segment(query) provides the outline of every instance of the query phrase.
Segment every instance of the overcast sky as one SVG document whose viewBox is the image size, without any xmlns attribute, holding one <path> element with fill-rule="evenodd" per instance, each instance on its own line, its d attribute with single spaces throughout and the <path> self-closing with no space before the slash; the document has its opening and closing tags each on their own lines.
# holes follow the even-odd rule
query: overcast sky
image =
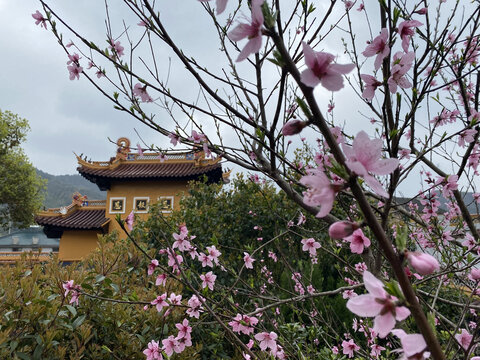
<svg viewBox="0 0 480 360">
<path fill-rule="evenodd" d="M 126 115 L 114 110 L 112 106 L 95 92 L 90 85 L 84 81 L 70 81 L 66 65 L 66 55 L 56 42 L 50 31 L 46 31 L 37 26 L 31 15 L 40 7 L 38 2 L 33 0 L 12 1 L 8 0 L 0 0 L 0 109 L 9 110 L 29 120 L 31 128 L 24 149 L 34 166 L 51 174 L 76 174 L 76 160 L 72 152 L 84 153 L 96 160 L 105 160 L 115 153 L 115 148 L 106 138 L 116 139 L 122 136 L 130 136 L 133 142 L 139 140 L 132 134 L 134 126 L 151 142 L 155 142 L 155 135 L 146 131 L 142 125 L 131 121 Z M 83 17 L 85 8 L 101 1 L 62 1 L 61 11 L 68 10 L 68 16 L 75 22 L 80 22 L 93 33 L 96 29 L 101 34 L 105 33 L 103 25 L 103 13 L 99 11 L 97 19 Z"/>
<path fill-rule="evenodd" d="M 106 160 L 115 153 L 115 146 L 108 142 L 107 137 L 114 139 L 127 135 L 135 145 L 139 140 L 133 129 L 137 129 L 148 144 L 153 143 L 166 147 L 168 141 L 123 113 L 119 112 L 84 79 L 69 81 L 65 52 L 56 42 L 52 34 L 36 25 L 32 15 L 37 9 L 42 10 L 37 0 L 0 0 L 0 109 L 9 110 L 29 120 L 31 128 L 24 149 L 34 166 L 51 174 L 76 174 L 76 161 L 72 152 L 83 153 L 95 160 Z M 198 1 L 185 0 L 166 8 L 162 15 L 167 25 L 182 45 L 188 47 L 202 63 L 218 65 L 218 43 L 205 41 L 211 30 L 208 18 L 202 13 Z M 106 39 L 104 22 L 105 14 L 103 1 L 97 0 L 69 1 L 51 1 L 51 5 L 71 24 L 82 31 L 84 35 L 100 44 Z M 139 21 L 116 4 L 122 1 L 110 1 L 111 18 L 122 18 L 132 25 Z M 186 86 L 174 68 L 171 83 L 172 88 L 183 86 L 182 95 L 191 91 L 191 98 L 197 96 L 197 90 Z M 164 116 L 160 113 L 157 120 Z M 221 20 L 226 21 L 225 14 Z"/>
<path fill-rule="evenodd" d="M 35 167 L 52 174 L 76 174 L 76 160 L 72 152 L 83 153 L 93 160 L 106 160 L 115 153 L 115 147 L 107 138 L 115 139 L 124 136 L 130 137 L 134 146 L 139 140 L 134 128 L 141 134 L 147 144 L 155 144 L 163 148 L 168 147 L 168 140 L 123 113 L 119 112 L 84 79 L 70 81 L 67 68 L 65 52 L 56 42 L 51 32 L 37 26 L 31 15 L 38 9 L 42 10 L 37 0 L 0 0 L 0 110 L 9 110 L 27 119 L 32 129 L 23 148 Z M 162 7 L 162 17 L 175 39 L 201 62 L 221 72 L 222 64 L 217 42 L 208 37 L 212 32 L 210 21 L 202 10 L 199 2 L 192 0 L 179 0 L 172 6 Z M 59 14 L 88 38 L 106 48 L 104 1 L 98 0 L 51 0 L 51 5 Z M 351 102 L 355 95 L 351 89 L 346 86 L 335 99 L 335 118 L 338 125 L 346 124 L 350 133 L 371 127 L 368 117 L 362 114 L 368 112 L 365 106 L 354 107 Z M 169 86 L 193 101 L 198 94 L 198 87 L 193 86 L 182 77 L 182 67 L 173 62 Z M 133 31 L 142 31 L 136 24 L 138 20 L 122 7 L 117 5 L 122 1 L 114 0 L 110 2 L 111 18 L 124 19 Z M 322 41 L 323 48 L 340 56 L 339 62 L 344 64 L 343 49 L 338 49 L 339 40 L 330 36 Z M 160 44 L 156 49 L 161 56 L 157 56 L 160 68 L 166 75 L 170 56 L 169 50 Z M 317 86 L 316 92 L 320 105 L 325 109 L 331 94 Z M 158 114 L 157 121 L 167 121 L 169 117 L 157 108 L 151 110 Z M 113 36 L 120 35 L 122 29 L 117 24 Z M 323 2 L 319 2 L 317 12 L 322 13 Z M 222 14 L 219 19 L 227 22 L 227 14 Z M 227 139 L 235 134 L 225 133 Z M 418 187 L 418 178 L 413 181 Z"/>
</svg>

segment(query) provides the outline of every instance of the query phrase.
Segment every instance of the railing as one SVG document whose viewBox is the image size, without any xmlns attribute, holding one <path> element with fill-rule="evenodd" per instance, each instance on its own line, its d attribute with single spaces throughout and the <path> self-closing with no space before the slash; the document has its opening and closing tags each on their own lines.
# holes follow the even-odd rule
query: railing
<svg viewBox="0 0 480 360">
<path fill-rule="evenodd" d="M 87 200 L 82 203 L 82 207 L 105 207 L 106 205 L 106 200 Z"/>
<path fill-rule="evenodd" d="M 69 211 L 70 209 L 74 207 L 74 205 L 73 203 L 69 205 L 64 207 L 56 208 L 51 208 L 47 210 L 47 212 L 56 213 L 65 213 Z"/>
<path fill-rule="evenodd" d="M 47 252 L 43 253 L 33 252 L 24 252 L 18 251 L 20 252 L 0 252 L 0 263 L 8 262 L 8 263 L 20 260 L 24 257 L 26 260 L 37 261 L 46 261 L 50 259 L 54 255 L 58 255 L 58 252 Z"/>
<path fill-rule="evenodd" d="M 82 208 L 99 207 L 106 207 L 106 200 L 86 200 L 81 204 Z M 64 215 L 68 213 L 75 205 L 73 203 L 69 205 L 64 207 L 56 208 L 51 208 L 45 211 L 44 212 L 44 213 L 57 214 L 62 214 Z"/>
<path fill-rule="evenodd" d="M 160 153 L 145 153 L 141 155 L 137 153 L 129 153 L 125 156 L 127 161 L 143 160 L 160 160 Z M 181 153 L 168 153 L 164 154 L 164 160 L 168 161 L 169 160 L 194 160 L 195 156 L 194 157 L 194 152 L 185 152 Z M 87 163 L 95 166 L 104 167 L 109 167 L 113 163 L 110 161 L 89 161 L 83 160 Z"/>
<path fill-rule="evenodd" d="M 158 153 L 145 153 L 142 155 L 135 153 L 131 153 L 127 155 L 127 161 L 140 160 L 159 160 L 160 158 L 159 159 L 160 154 Z M 189 153 L 179 153 L 165 154 L 164 156 L 164 160 L 193 160 L 194 158 L 193 153 L 191 152 Z"/>
</svg>

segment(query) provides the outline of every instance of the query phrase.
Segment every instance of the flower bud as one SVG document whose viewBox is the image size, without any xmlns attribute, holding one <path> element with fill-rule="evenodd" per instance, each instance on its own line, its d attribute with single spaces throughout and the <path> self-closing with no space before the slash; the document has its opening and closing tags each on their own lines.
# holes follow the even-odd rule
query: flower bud
<svg viewBox="0 0 480 360">
<path fill-rule="evenodd" d="M 299 120 L 290 120 L 283 126 L 282 130 L 282 134 L 285 136 L 294 135 L 300 133 L 307 125 L 307 123 L 303 121 Z"/>
<path fill-rule="evenodd" d="M 428 10 L 428 8 L 426 7 L 423 8 L 415 11 L 413 12 L 420 15 L 424 15 L 427 14 Z"/>
<path fill-rule="evenodd" d="M 423 275 L 427 275 L 431 274 L 436 271 L 440 268 L 438 261 L 432 256 L 426 253 L 408 252 L 407 257 L 410 264 L 419 274 Z"/>
<path fill-rule="evenodd" d="M 359 228 L 359 224 L 347 221 L 339 221 L 334 223 L 329 227 L 329 236 L 334 239 L 342 239 L 348 236 L 352 235 L 352 234 L 355 230 Z"/>
</svg>

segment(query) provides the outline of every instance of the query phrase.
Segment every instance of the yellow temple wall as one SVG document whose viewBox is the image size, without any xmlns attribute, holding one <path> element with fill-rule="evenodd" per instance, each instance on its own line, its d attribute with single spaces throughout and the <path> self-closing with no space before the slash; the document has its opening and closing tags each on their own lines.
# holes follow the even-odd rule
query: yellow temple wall
<svg viewBox="0 0 480 360">
<path fill-rule="evenodd" d="M 94 230 L 65 230 L 61 238 L 59 248 L 59 261 L 76 261 L 80 260 L 87 255 L 92 251 L 97 248 L 98 236 L 99 232 Z"/>
<path fill-rule="evenodd" d="M 109 226 L 109 232 L 117 230 L 122 238 L 122 230 L 115 220 L 117 215 L 120 214 L 121 218 L 125 219 L 135 207 L 135 200 L 140 200 L 143 198 L 149 198 L 149 205 L 157 203 L 160 197 L 173 200 L 173 209 L 178 209 L 181 196 L 187 191 L 187 186 L 188 182 L 183 180 L 163 181 L 154 180 L 148 181 L 133 181 L 112 183 L 110 188 L 107 192 L 106 213 L 106 217 L 112 219 Z M 112 209 L 114 200 L 124 200 L 124 209 L 121 211 L 116 211 Z M 149 212 L 143 212 L 135 211 L 137 217 L 143 219 L 147 218 Z M 164 214 L 167 214 L 171 211 L 165 210 Z"/>
</svg>

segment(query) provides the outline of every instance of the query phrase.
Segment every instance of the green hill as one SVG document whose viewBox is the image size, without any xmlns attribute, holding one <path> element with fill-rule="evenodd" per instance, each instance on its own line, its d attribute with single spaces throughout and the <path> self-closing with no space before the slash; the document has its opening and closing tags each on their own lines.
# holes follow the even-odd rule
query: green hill
<svg viewBox="0 0 480 360">
<path fill-rule="evenodd" d="M 106 199 L 106 192 L 98 189 L 97 185 L 90 182 L 79 175 L 52 175 L 36 169 L 38 175 L 48 181 L 47 186 L 44 203 L 44 208 L 54 208 L 71 204 L 72 198 L 72 194 L 77 191 L 83 195 L 87 195 L 88 198 L 92 200 L 97 200 Z"/>
</svg>

